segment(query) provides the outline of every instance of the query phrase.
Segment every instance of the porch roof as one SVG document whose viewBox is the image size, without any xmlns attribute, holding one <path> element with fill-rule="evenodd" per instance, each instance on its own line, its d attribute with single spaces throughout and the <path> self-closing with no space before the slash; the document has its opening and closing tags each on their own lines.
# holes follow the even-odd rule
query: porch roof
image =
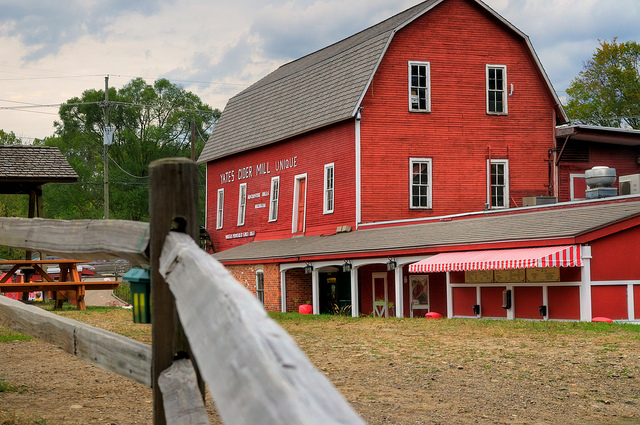
<svg viewBox="0 0 640 425">
<path fill-rule="evenodd" d="M 409 273 L 419 273 L 486 270 L 502 270 L 545 267 L 578 267 L 582 266 L 580 245 L 571 245 L 569 246 L 559 246 L 513 249 L 453 252 L 443 253 L 422 260 L 409 266 Z"/>
</svg>

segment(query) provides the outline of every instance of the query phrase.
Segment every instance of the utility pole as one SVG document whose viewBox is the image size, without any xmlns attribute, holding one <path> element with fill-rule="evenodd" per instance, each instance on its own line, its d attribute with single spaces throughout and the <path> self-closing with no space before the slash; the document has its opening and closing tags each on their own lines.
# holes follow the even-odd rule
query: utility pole
<svg viewBox="0 0 640 425">
<path fill-rule="evenodd" d="M 195 162 L 195 120 L 191 120 L 190 124 L 191 132 L 191 140 L 190 138 L 191 144 L 191 160 Z"/>
<path fill-rule="evenodd" d="M 104 128 L 105 136 L 103 142 L 103 153 L 104 197 L 104 218 L 105 220 L 109 219 L 109 196 L 108 155 L 108 149 L 109 145 L 107 142 L 106 132 L 109 131 L 110 133 L 109 108 L 109 101 L 108 82 L 109 78 L 108 74 L 105 78 L 105 105 L 104 109 L 105 121 L 105 130 Z"/>
</svg>

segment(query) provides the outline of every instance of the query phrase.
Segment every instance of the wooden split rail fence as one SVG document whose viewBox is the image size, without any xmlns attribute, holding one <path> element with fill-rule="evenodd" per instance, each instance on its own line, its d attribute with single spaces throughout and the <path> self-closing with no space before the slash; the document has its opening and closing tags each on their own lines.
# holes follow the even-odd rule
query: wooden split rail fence
<svg viewBox="0 0 640 425">
<path fill-rule="evenodd" d="M 195 163 L 184 159 L 165 159 L 150 164 L 150 224 L 113 220 L 91 221 L 86 220 L 70 221 L 35 219 L 0 218 L 0 245 L 73 257 L 80 260 L 123 258 L 134 264 L 149 264 L 152 283 L 152 346 L 65 318 L 5 297 L 0 297 L 0 325 L 56 345 L 83 360 L 153 388 L 153 424 L 209 424 L 203 400 L 206 383 L 222 421 L 227 425 L 336 424 L 365 424 L 324 375 L 316 370 L 288 334 L 269 317 L 255 297 L 232 277 L 226 269 L 196 244 L 198 234 L 197 169 Z"/>
</svg>

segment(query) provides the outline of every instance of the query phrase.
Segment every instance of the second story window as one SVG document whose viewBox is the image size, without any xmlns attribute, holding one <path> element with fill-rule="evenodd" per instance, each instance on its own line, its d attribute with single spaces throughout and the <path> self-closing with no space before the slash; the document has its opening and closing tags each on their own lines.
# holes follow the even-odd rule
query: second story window
<svg viewBox="0 0 640 425">
<path fill-rule="evenodd" d="M 216 229 L 222 229 L 223 225 L 224 200 L 224 189 L 218 189 L 217 196 L 217 210 L 216 225 Z"/>
<path fill-rule="evenodd" d="M 506 66 L 502 65 L 487 65 L 486 70 L 487 103 L 487 114 L 507 114 L 507 103 L 506 88 L 507 84 L 506 73 Z"/>
<path fill-rule="evenodd" d="M 409 62 L 409 110 L 415 112 L 430 112 L 431 107 L 430 98 L 430 62 Z"/>
<path fill-rule="evenodd" d="M 279 190 L 279 186 L 280 176 L 271 178 L 270 208 L 269 206 L 269 222 L 276 221 L 278 217 Z"/>
<path fill-rule="evenodd" d="M 428 209 L 432 207 L 432 188 L 431 179 L 432 174 L 431 159 L 423 158 L 410 158 L 410 208 L 415 209 Z"/>
<path fill-rule="evenodd" d="M 241 183 L 239 189 L 239 197 L 238 212 L 238 216 L 237 225 L 240 226 L 244 225 L 245 221 L 246 208 L 247 190 L 247 183 Z"/>
<path fill-rule="evenodd" d="M 323 210 L 324 214 L 334 213 L 334 163 L 324 165 L 324 197 Z"/>
</svg>

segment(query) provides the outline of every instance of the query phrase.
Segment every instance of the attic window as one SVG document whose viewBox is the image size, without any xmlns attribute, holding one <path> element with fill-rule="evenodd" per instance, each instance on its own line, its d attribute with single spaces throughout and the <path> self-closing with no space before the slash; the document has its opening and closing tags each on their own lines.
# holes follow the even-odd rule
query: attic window
<svg viewBox="0 0 640 425">
<path fill-rule="evenodd" d="M 430 100 L 430 62 L 409 62 L 409 110 L 415 112 L 430 112 L 431 107 Z"/>
</svg>

